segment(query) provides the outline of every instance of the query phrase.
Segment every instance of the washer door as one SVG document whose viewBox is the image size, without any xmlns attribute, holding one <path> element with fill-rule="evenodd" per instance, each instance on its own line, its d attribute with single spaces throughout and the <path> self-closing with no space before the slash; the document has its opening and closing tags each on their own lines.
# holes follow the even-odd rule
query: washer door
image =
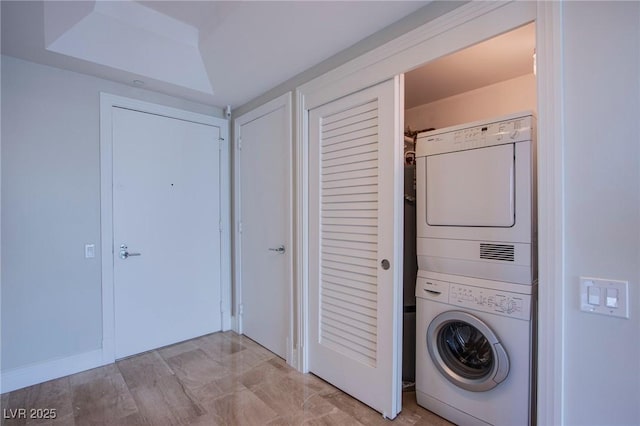
<svg viewBox="0 0 640 426">
<path fill-rule="evenodd" d="M 509 372 L 509 359 L 497 336 L 482 320 L 466 312 L 458 311 L 448 311 L 436 316 L 430 324 L 427 331 L 426 340 L 428 351 L 436 367 L 449 381 L 458 386 L 469 391 L 480 392 L 490 390 L 506 379 Z"/>
</svg>

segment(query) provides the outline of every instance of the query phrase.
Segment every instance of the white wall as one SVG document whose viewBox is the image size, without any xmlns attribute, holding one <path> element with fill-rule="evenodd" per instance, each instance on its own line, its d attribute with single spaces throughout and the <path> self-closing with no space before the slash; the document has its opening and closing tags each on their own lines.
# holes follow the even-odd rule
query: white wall
<svg viewBox="0 0 640 426">
<path fill-rule="evenodd" d="M 202 105 L 84 75 L 2 56 L 2 106 L 1 201 L 2 211 L 1 238 L 2 264 L 1 347 L 2 371 L 91 351 L 102 347 L 100 241 L 99 91 L 106 92 L 221 117 L 223 112 L 218 108 Z M 96 245 L 96 258 L 84 259 L 84 246 L 87 242 Z"/>
<path fill-rule="evenodd" d="M 640 425 L 640 135 L 640 2 L 567 2 L 563 5 L 565 126 L 566 132 L 564 153 L 565 235 L 565 359 L 565 422 L 569 425 Z M 578 302 L 580 275 L 629 280 L 630 319 L 619 319 L 580 312 Z"/>
<path fill-rule="evenodd" d="M 441 128 L 485 119 L 489 119 L 514 112 L 525 111 L 536 111 L 536 81 L 533 73 L 497 83 L 405 110 L 405 130 L 408 126 L 412 130 L 420 130 L 430 128 Z"/>
</svg>

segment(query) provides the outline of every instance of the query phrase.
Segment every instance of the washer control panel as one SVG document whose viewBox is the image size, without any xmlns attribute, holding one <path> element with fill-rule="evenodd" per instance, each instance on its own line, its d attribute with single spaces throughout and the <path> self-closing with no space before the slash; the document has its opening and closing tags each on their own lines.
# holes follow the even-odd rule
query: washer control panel
<svg viewBox="0 0 640 426">
<path fill-rule="evenodd" d="M 416 297 L 440 302 L 469 309 L 526 320 L 531 320 L 531 296 L 512 292 L 471 286 L 428 279 L 417 278 Z"/>
<path fill-rule="evenodd" d="M 450 284 L 449 295 L 449 304 L 491 313 L 528 320 L 530 319 L 531 296 L 526 295 L 496 290 L 461 285 L 459 284 Z"/>
</svg>

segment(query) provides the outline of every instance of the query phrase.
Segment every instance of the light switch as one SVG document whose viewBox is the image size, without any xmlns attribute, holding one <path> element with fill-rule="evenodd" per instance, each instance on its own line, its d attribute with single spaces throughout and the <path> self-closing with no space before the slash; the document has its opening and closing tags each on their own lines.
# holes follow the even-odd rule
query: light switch
<svg viewBox="0 0 640 426">
<path fill-rule="evenodd" d="M 606 291 L 606 305 L 607 307 L 616 308 L 618 307 L 618 290 L 615 288 L 607 288 Z"/>
<path fill-rule="evenodd" d="M 582 311 L 604 315 L 629 319 L 628 294 L 628 281 L 624 281 L 589 277 L 580 277 L 580 308 Z"/>
<path fill-rule="evenodd" d="M 601 292 L 600 288 L 592 285 L 592 286 L 587 287 L 588 297 L 588 303 L 591 305 L 600 305 Z"/>
<path fill-rule="evenodd" d="M 95 245 L 93 244 L 86 244 L 85 247 L 85 258 L 95 258 Z"/>
</svg>

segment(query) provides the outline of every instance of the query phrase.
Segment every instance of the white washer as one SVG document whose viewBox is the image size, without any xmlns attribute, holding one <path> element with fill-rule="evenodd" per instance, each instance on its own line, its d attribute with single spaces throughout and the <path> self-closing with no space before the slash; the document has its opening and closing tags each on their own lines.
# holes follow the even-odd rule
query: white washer
<svg viewBox="0 0 640 426">
<path fill-rule="evenodd" d="M 416 288 L 417 327 L 416 332 L 416 395 L 418 404 L 455 423 L 462 425 L 507 425 L 512 426 L 534 424 L 531 417 L 533 402 L 532 361 L 533 357 L 532 330 L 536 285 L 524 285 L 423 271 L 419 271 Z"/>
</svg>

